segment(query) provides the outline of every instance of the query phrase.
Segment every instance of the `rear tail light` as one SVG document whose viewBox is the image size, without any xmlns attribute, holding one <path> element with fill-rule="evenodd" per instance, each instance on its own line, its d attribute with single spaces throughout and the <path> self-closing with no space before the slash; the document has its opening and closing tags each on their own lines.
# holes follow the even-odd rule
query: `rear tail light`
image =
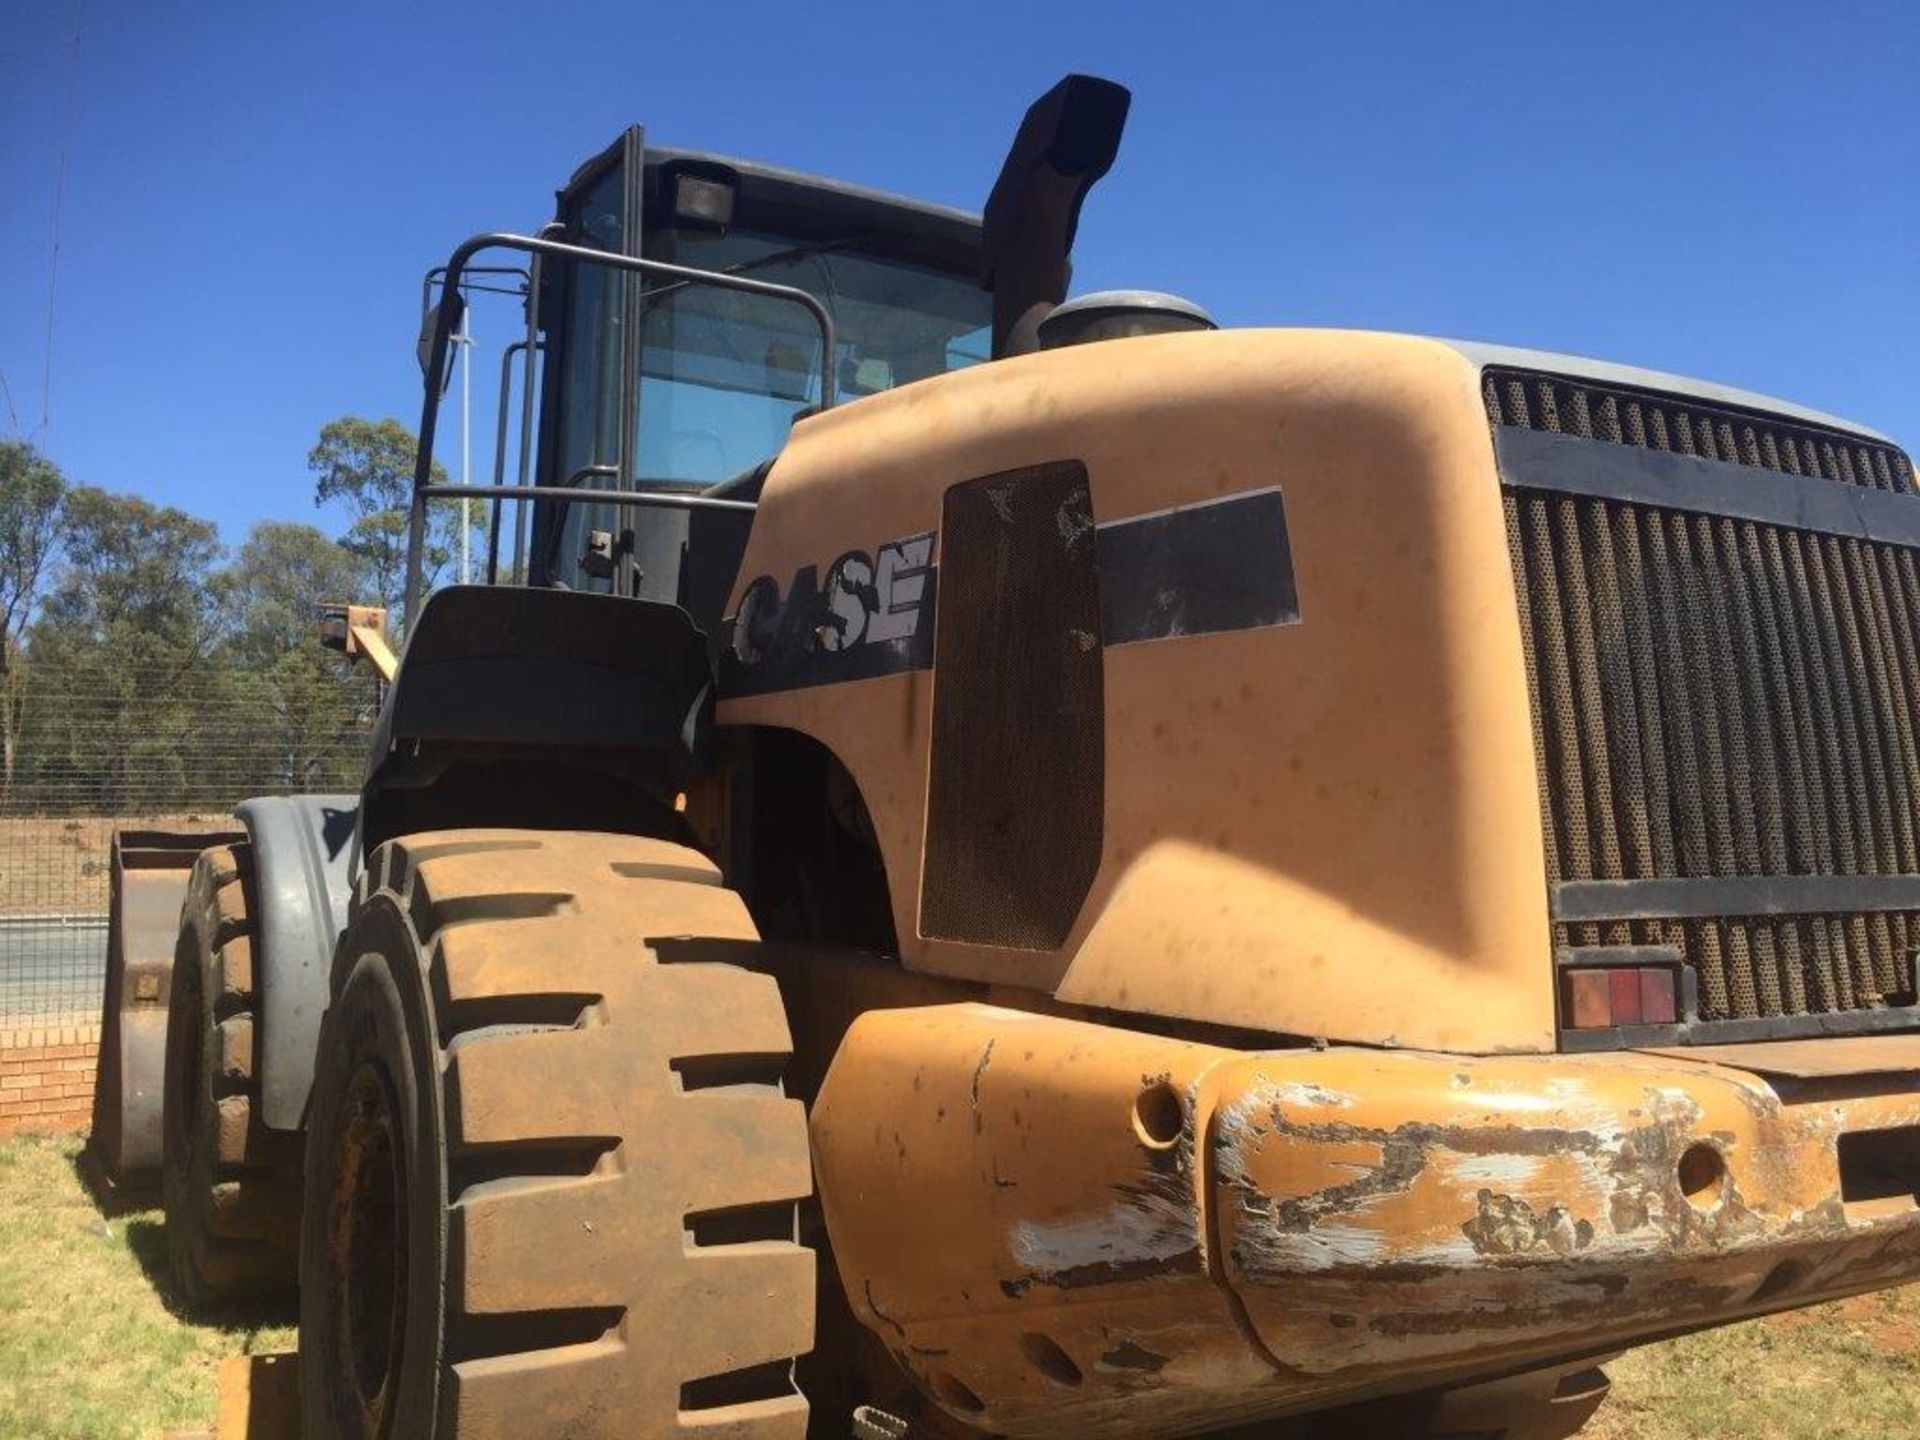
<svg viewBox="0 0 1920 1440">
<path fill-rule="evenodd" d="M 1562 970 L 1562 1023 L 1568 1029 L 1601 1029 L 1641 1025 L 1673 1025 L 1680 1022 L 1677 975 L 1672 965 L 1626 965 L 1605 967 L 1572 965 Z"/>
</svg>

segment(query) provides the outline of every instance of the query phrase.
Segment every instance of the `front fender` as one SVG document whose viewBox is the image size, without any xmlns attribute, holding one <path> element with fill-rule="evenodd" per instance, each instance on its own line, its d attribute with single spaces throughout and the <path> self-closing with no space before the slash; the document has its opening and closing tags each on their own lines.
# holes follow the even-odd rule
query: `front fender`
<svg viewBox="0 0 1920 1440">
<path fill-rule="evenodd" d="M 706 639 L 685 612 L 672 604 L 568 591 L 514 587 L 454 586 L 433 594 L 414 623 L 396 679 L 375 730 L 362 810 L 363 844 L 369 848 L 395 836 L 434 828 L 488 826 L 654 830 L 684 782 L 710 714 L 711 671 Z"/>
</svg>

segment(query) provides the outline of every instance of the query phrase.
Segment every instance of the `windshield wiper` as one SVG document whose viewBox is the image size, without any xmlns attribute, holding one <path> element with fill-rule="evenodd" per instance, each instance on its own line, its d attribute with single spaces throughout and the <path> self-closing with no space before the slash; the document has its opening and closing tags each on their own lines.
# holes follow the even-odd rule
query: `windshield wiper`
<svg viewBox="0 0 1920 1440">
<path fill-rule="evenodd" d="M 861 233 L 792 247 L 742 261 L 708 273 L 731 276 L 744 274 L 792 261 L 815 257 L 855 245 L 867 237 Z M 642 292 L 642 305 L 667 297 L 677 291 L 701 283 L 693 280 L 682 280 Z"/>
</svg>

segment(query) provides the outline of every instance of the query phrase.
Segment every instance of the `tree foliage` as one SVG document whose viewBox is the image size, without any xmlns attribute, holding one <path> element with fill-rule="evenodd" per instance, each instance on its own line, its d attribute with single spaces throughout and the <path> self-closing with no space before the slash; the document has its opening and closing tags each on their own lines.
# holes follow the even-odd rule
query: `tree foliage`
<svg viewBox="0 0 1920 1440">
<path fill-rule="evenodd" d="M 229 569 L 227 601 L 231 627 L 227 654 L 235 667 L 245 670 L 270 670 L 289 656 L 314 657 L 333 663 L 334 657 L 317 644 L 317 606 L 323 602 L 365 603 L 372 590 L 367 561 L 311 525 L 266 520 L 256 525 L 241 544 Z"/>
<path fill-rule="evenodd" d="M 266 768 L 262 773 L 273 789 L 310 789 L 342 782 L 328 773 L 349 741 L 371 721 L 369 688 L 345 658 L 318 644 L 317 607 L 321 601 L 362 601 L 368 593 L 368 563 L 311 525 L 264 521 L 253 528 L 239 549 L 226 577 L 228 632 L 216 659 L 218 670 L 236 683 L 231 722 Z"/>
<path fill-rule="evenodd" d="M 24 441 L 0 441 L 0 670 L 5 668 L 22 629 L 32 614 L 43 579 L 55 554 L 65 483 L 61 470 Z"/>
<path fill-rule="evenodd" d="M 222 551 L 214 526 L 175 509 L 85 486 L 70 489 L 65 501 L 61 561 L 26 640 L 32 683 L 21 717 L 20 749 L 39 785 L 59 784 L 102 805 L 164 777 L 184 782 L 193 747 L 183 742 L 207 721 L 189 700 L 189 678 L 211 653 L 221 633 L 224 583 L 217 570 Z"/>
<path fill-rule="evenodd" d="M 69 491 L 64 507 L 62 560 L 36 626 L 36 643 L 95 642 L 138 639 L 153 651 L 172 651 L 186 658 L 206 654 L 216 636 L 220 606 L 214 571 L 223 553 L 215 526 L 177 509 L 156 506 L 140 498 L 82 486 Z"/>
<path fill-rule="evenodd" d="M 19 732 L 26 682 L 20 647 L 21 635 L 34 612 L 43 582 L 56 552 L 66 484 L 60 469 L 24 441 L 0 441 L 0 800 L 11 794 L 18 752 Z"/>
<path fill-rule="evenodd" d="M 325 425 L 307 460 L 314 477 L 316 505 L 344 501 L 353 518 L 339 544 L 365 561 L 372 588 L 393 617 L 398 618 L 404 594 L 409 515 L 418 441 L 413 432 L 397 420 L 344 417 Z M 446 501 L 433 506 L 423 558 L 424 585 L 429 589 L 444 572 L 460 544 L 459 507 Z M 430 473 L 433 484 L 446 484 L 449 476 L 436 460 Z"/>
<path fill-rule="evenodd" d="M 364 765 L 363 743 L 379 694 L 369 674 L 318 644 L 317 607 L 322 601 L 399 604 L 405 571 L 407 499 L 411 495 L 415 439 L 399 422 L 347 418 L 326 425 L 308 459 L 319 503 L 343 502 L 350 519 L 339 537 L 305 524 L 270 521 L 256 525 L 231 555 L 209 521 L 140 498 L 67 483 L 57 467 L 21 443 L 0 443 L 0 606 L 6 662 L 0 669 L 0 803 L 9 808 L 132 815 L 217 794 L 221 806 L 250 794 L 354 787 Z M 440 508 L 425 561 L 429 583 L 445 568 L 460 535 L 455 507 Z"/>
</svg>

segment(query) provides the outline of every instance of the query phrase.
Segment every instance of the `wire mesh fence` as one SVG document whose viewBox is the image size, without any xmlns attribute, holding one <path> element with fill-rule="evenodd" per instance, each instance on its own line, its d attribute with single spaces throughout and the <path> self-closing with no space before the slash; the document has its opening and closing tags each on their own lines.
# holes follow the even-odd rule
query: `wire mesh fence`
<svg viewBox="0 0 1920 1440">
<path fill-rule="evenodd" d="M 196 669 L 160 685 L 31 678 L 6 699 L 4 768 L 0 768 L 0 1030 L 85 1023 L 98 1020 L 106 971 L 110 841 L 118 828 L 216 832 L 232 828 L 231 811 L 242 799 L 265 794 L 352 792 L 359 787 L 379 698 L 372 676 L 310 665 L 283 674 L 247 675 Z"/>
</svg>

